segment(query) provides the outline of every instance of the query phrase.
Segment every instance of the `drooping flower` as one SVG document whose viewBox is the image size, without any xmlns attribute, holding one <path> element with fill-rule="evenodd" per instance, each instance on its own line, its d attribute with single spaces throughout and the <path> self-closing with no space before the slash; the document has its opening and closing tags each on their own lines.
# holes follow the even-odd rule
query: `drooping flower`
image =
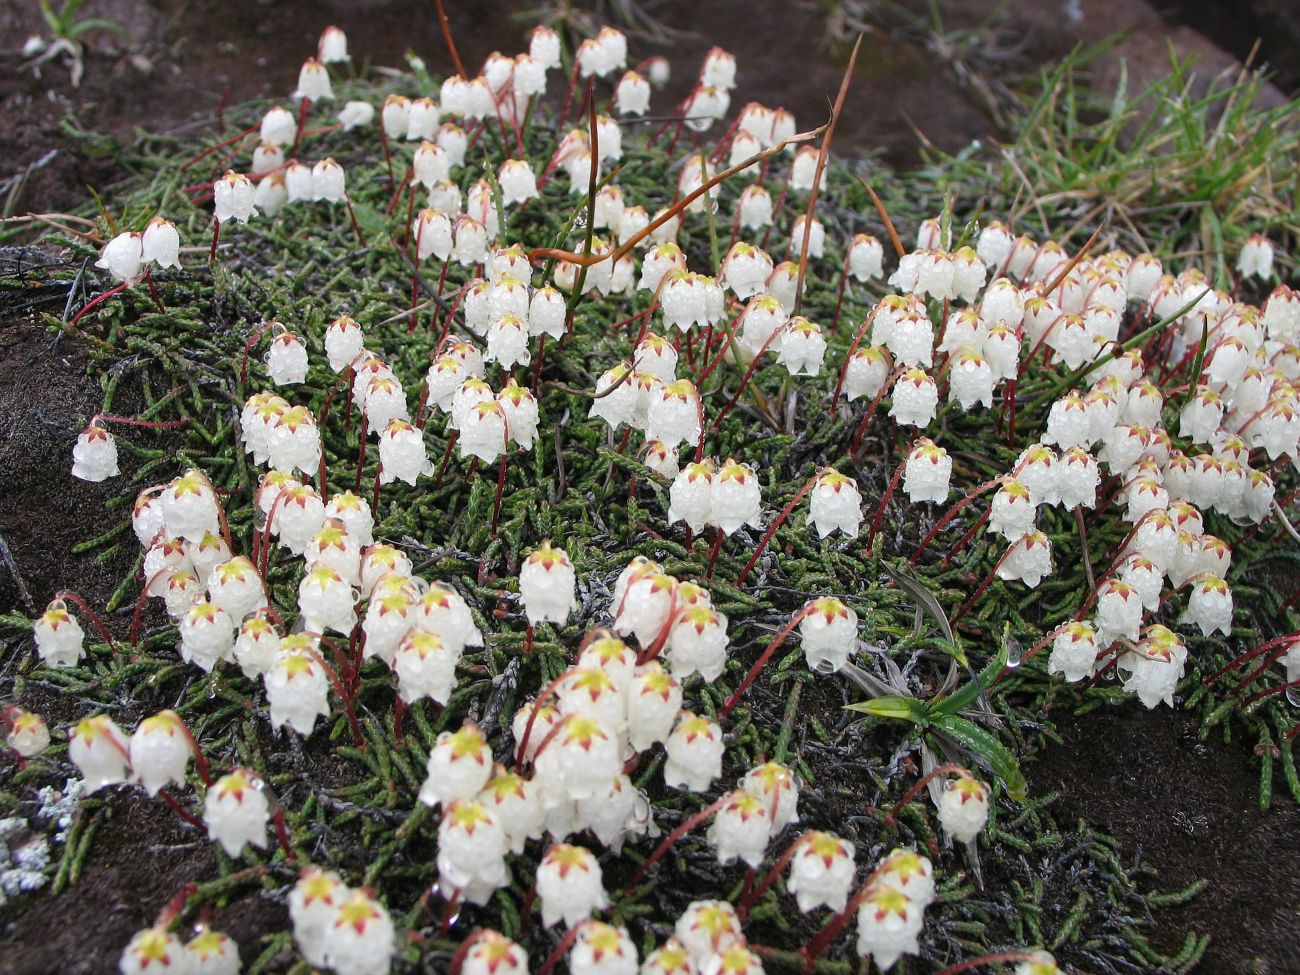
<svg viewBox="0 0 1300 975">
<path fill-rule="evenodd" d="M 57 599 L 51 602 L 44 613 L 34 622 L 33 631 L 39 656 L 47 666 L 59 668 L 76 666 L 84 655 L 85 633 L 76 618 L 72 616 L 63 600 Z"/>
<path fill-rule="evenodd" d="M 128 740 L 116 723 L 106 715 L 97 715 L 78 722 L 69 740 L 68 756 L 81 772 L 86 793 L 92 793 L 105 786 L 128 781 L 131 773 Z"/>
<path fill-rule="evenodd" d="M 601 868 L 593 854 L 585 848 L 557 843 L 549 848 L 539 864 L 535 877 L 536 890 L 541 902 L 542 920 L 543 926 L 550 927 L 562 920 L 566 927 L 572 927 L 608 906 L 609 902 L 604 888 Z"/>
<path fill-rule="evenodd" d="M 457 800 L 472 799 L 481 791 L 488 781 L 493 769 L 492 753 L 481 731 L 473 723 L 467 722 L 457 732 L 441 732 L 430 752 L 426 768 L 426 779 L 420 790 L 419 800 L 429 806 L 441 804 L 448 805 Z"/>
<path fill-rule="evenodd" d="M 168 708 L 142 721 L 131 737 L 129 747 L 130 763 L 133 771 L 148 794 L 153 797 L 162 788 L 170 784 L 183 785 L 188 764 L 192 755 L 189 735 L 179 715 Z"/>
<path fill-rule="evenodd" d="M 239 768 L 217 780 L 209 789 L 205 798 L 204 817 L 210 839 L 220 844 L 230 857 L 239 857 L 246 843 L 260 849 L 266 847 L 266 833 L 270 815 L 269 805 L 261 779 L 249 769 Z"/>
<path fill-rule="evenodd" d="M 938 801 L 937 815 L 940 825 L 946 833 L 961 842 L 971 842 L 985 826 L 988 818 L 990 793 L 987 785 L 976 779 L 963 776 L 948 781 Z"/>
<path fill-rule="evenodd" d="M 807 913 L 823 905 L 838 913 L 844 909 L 854 878 L 854 845 L 829 832 L 809 831 L 800 837 L 796 851 L 790 862 L 790 873 L 786 888 L 795 895 L 800 912 Z"/>
<path fill-rule="evenodd" d="M 724 748 L 721 729 L 714 721 L 687 711 L 682 711 L 672 732 L 665 743 L 667 757 L 663 771 L 665 785 L 671 788 L 684 788 L 699 792 L 705 791 L 720 774 Z"/>
<path fill-rule="evenodd" d="M 811 601 L 804 608 L 799 626 L 802 647 L 808 667 L 820 673 L 834 673 L 840 670 L 857 647 L 857 613 L 836 597 L 824 596 Z"/>
<path fill-rule="evenodd" d="M 549 540 L 544 540 L 541 546 L 529 555 L 521 568 L 519 578 L 520 594 L 529 623 L 535 625 L 540 622 L 564 623 L 577 606 L 575 571 L 566 551 L 552 546 Z"/>
<path fill-rule="evenodd" d="M 366 889 L 351 891 L 338 907 L 332 922 L 325 932 L 323 940 L 323 952 L 326 964 L 339 975 L 387 975 L 397 948 L 394 926 L 386 909 Z"/>
</svg>

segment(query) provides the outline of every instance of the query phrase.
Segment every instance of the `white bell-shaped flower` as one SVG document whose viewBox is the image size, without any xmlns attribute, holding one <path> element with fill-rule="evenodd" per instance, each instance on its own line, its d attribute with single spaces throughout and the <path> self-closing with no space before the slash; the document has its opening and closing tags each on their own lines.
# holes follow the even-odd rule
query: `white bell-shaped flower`
<svg viewBox="0 0 1300 975">
<path fill-rule="evenodd" d="M 505 834 L 511 851 L 517 855 L 522 853 L 528 840 L 541 838 L 544 830 L 545 812 L 537 783 L 497 765 L 492 776 L 477 797 L 477 801 L 483 804 L 496 816 Z"/>
<path fill-rule="evenodd" d="M 266 355 L 265 360 L 272 381 L 278 386 L 304 383 L 308 370 L 308 357 L 306 348 L 297 336 L 289 332 L 283 332 L 274 338 Z"/>
<path fill-rule="evenodd" d="M 758 796 L 742 788 L 733 791 L 726 796 L 706 834 L 708 840 L 714 847 L 720 863 L 725 865 L 739 858 L 753 868 L 757 868 L 764 858 L 772 830 L 768 807 Z"/>
<path fill-rule="evenodd" d="M 607 792 L 611 783 L 621 772 L 621 744 L 618 736 L 594 718 L 581 714 L 569 714 L 563 718 L 549 744 L 535 755 L 536 775 L 542 780 L 544 790 L 553 798 L 580 800 Z"/>
<path fill-rule="evenodd" d="M 177 712 L 168 709 L 141 721 L 130 740 L 129 753 L 132 770 L 148 794 L 153 797 L 162 788 L 173 783 L 183 787 L 187 768 L 192 753 L 189 733 Z"/>
<path fill-rule="evenodd" d="M 691 605 L 681 610 L 673 623 L 666 650 L 666 657 L 674 677 L 681 681 L 697 671 L 707 684 L 716 679 L 725 668 L 728 644 L 727 627 L 728 621 L 725 615 L 706 605 Z"/>
<path fill-rule="evenodd" d="M 638 975 L 638 959 L 636 947 L 626 929 L 595 921 L 582 925 L 569 956 L 568 962 L 571 975 Z"/>
<path fill-rule="evenodd" d="M 380 484 L 386 484 L 398 479 L 413 486 L 420 476 L 431 475 L 434 471 L 433 463 L 428 455 L 422 431 L 403 419 L 391 419 L 384 428 L 379 438 L 380 472 Z"/>
<path fill-rule="evenodd" d="M 710 507 L 709 522 L 716 527 L 725 535 L 730 535 L 746 524 L 756 528 L 761 527 L 761 498 L 758 478 L 752 466 L 727 458 L 711 479 Z"/>
<path fill-rule="evenodd" d="M 509 875 L 504 858 L 508 848 L 506 836 L 496 816 L 481 802 L 462 800 L 452 800 L 446 809 L 439 826 L 437 861 L 439 882 L 448 888 L 460 891 L 464 900 L 476 904 L 486 903 L 496 889 L 509 883 Z"/>
<path fill-rule="evenodd" d="M 591 917 L 593 913 L 604 909 L 610 904 L 603 885 L 602 871 L 594 855 L 585 848 L 558 843 L 549 848 L 538 866 L 535 877 L 535 887 L 541 902 L 542 922 L 545 927 L 550 927 L 562 920 L 568 929 Z"/>
<path fill-rule="evenodd" d="M 118 971 L 123 975 L 153 975 L 157 972 L 180 972 L 188 974 L 192 969 L 188 952 L 177 937 L 162 925 L 158 925 L 138 931 L 131 939 L 119 960 Z"/>
<path fill-rule="evenodd" d="M 674 927 L 674 937 L 696 966 L 701 965 L 711 956 L 721 954 L 736 945 L 743 945 L 745 941 L 741 923 L 735 909 L 731 903 L 721 900 L 700 900 L 691 902 L 679 916 Z"/>
<path fill-rule="evenodd" d="M 720 776 L 724 747 L 721 728 L 708 718 L 683 710 L 672 732 L 665 743 L 666 759 L 663 772 L 665 785 L 671 788 L 682 788 L 703 793 Z"/>
<path fill-rule="evenodd" d="M 862 519 L 861 494 L 854 479 L 829 468 L 819 476 L 810 493 L 809 508 L 809 522 L 817 531 L 819 539 L 824 539 L 838 529 L 848 538 L 854 538 L 858 535 Z"/>
<path fill-rule="evenodd" d="M 272 664 L 264 675 L 264 684 L 270 709 L 271 726 L 277 728 L 287 724 L 302 736 L 310 735 L 318 717 L 329 715 L 328 698 L 329 682 L 312 638 L 300 633 L 284 637 Z"/>
<path fill-rule="evenodd" d="M 913 367 L 905 371 L 894 384 L 890 415 L 901 424 L 923 428 L 934 419 L 938 401 L 938 389 L 933 379 L 921 369 Z"/>
<path fill-rule="evenodd" d="M 233 659 L 233 650 L 235 635 L 235 625 L 231 617 L 217 605 L 205 599 L 201 599 L 190 606 L 179 621 L 180 655 L 184 661 L 195 664 L 205 671 L 211 671 L 218 661 Z"/>
<path fill-rule="evenodd" d="M 791 859 L 787 889 L 794 894 L 800 911 L 806 913 L 823 906 L 837 913 L 845 908 L 855 872 L 854 845 L 828 832 L 808 831 L 800 837 L 796 851 Z"/>
<path fill-rule="evenodd" d="M 257 213 L 254 183 L 246 176 L 229 170 L 213 184 L 214 204 L 214 214 L 216 221 L 220 224 L 233 220 L 240 223 L 246 222 Z"/>
<path fill-rule="evenodd" d="M 1219 631 L 1226 636 L 1232 635 L 1233 597 L 1228 584 L 1220 577 L 1207 574 L 1192 584 L 1186 611 L 1180 618 L 1180 623 L 1193 624 L 1207 637 Z"/>
<path fill-rule="evenodd" d="M 681 709 L 682 691 L 680 682 L 676 679 L 655 660 L 638 668 L 627 690 L 627 730 L 632 748 L 637 751 L 645 751 L 653 745 L 666 740 Z"/>
<path fill-rule="evenodd" d="M 68 757 L 77 767 L 82 776 L 86 795 L 106 786 L 128 781 L 131 775 L 128 740 L 116 723 L 106 715 L 99 715 L 80 720 L 69 739 Z"/>
<path fill-rule="evenodd" d="M 1187 653 L 1183 640 L 1163 625 L 1152 625 L 1147 628 L 1142 640 L 1116 659 L 1116 668 L 1125 690 L 1136 695 L 1147 708 L 1153 708 L 1162 702 L 1172 707 L 1174 703 L 1173 696 L 1183 673 Z"/>
<path fill-rule="evenodd" d="M 1054 638 L 1048 664 L 1049 674 L 1061 673 L 1066 681 L 1073 683 L 1090 677 L 1093 673 L 1099 650 L 1097 634 L 1092 625 L 1085 621 L 1072 621 L 1061 628 Z"/>
<path fill-rule="evenodd" d="M 826 596 L 810 601 L 805 607 L 798 627 L 806 662 L 809 668 L 820 673 L 834 673 L 840 670 L 856 648 L 858 618 L 856 612 L 835 597 Z"/>
<path fill-rule="evenodd" d="M 145 272 L 142 235 L 138 233 L 124 232 L 114 237 L 105 245 L 95 266 L 109 271 L 114 279 L 129 283 L 137 281 Z"/>
<path fill-rule="evenodd" d="M 442 732 L 430 752 L 426 768 L 426 778 L 420 790 L 419 801 L 432 806 L 475 797 L 487 783 L 493 769 L 492 753 L 482 732 L 472 723 L 467 722 L 456 732 Z"/>
<path fill-rule="evenodd" d="M 397 950 L 395 929 L 387 910 L 364 889 L 351 891 L 339 906 L 323 938 L 323 949 L 326 965 L 338 975 L 388 975 L 393 957 Z"/>
<path fill-rule="evenodd" d="M 868 956 L 883 971 L 887 970 L 904 954 L 919 954 L 918 937 L 923 925 L 923 907 L 893 887 L 881 885 L 867 893 L 858 907 L 858 924 L 857 953 L 864 958 Z"/>
<path fill-rule="evenodd" d="M 85 633 L 76 618 L 71 615 L 62 599 L 56 599 L 49 604 L 46 610 L 34 623 L 33 632 L 40 658 L 47 667 L 60 668 L 76 666 L 84 655 Z"/>
<path fill-rule="evenodd" d="M 232 657 L 246 677 L 252 679 L 260 677 L 268 671 L 274 663 L 280 647 L 281 635 L 274 625 L 263 616 L 254 616 L 244 621 L 240 628 L 232 650 Z"/>
<path fill-rule="evenodd" d="M 325 562 L 319 561 L 310 564 L 299 585 L 298 592 L 298 604 L 306 628 L 315 632 L 335 631 L 346 635 L 350 633 L 357 622 L 355 609 L 356 592 L 340 572 Z"/>
<path fill-rule="evenodd" d="M 288 896 L 288 906 L 295 942 L 309 964 L 318 967 L 326 966 L 325 949 L 326 937 L 333 925 L 340 907 L 350 894 L 348 887 L 334 871 L 327 871 L 310 865 L 303 870 Z"/>
<path fill-rule="evenodd" d="M 519 583 L 520 594 L 529 623 L 535 625 L 542 622 L 564 623 L 577 606 L 576 591 L 576 574 L 570 559 L 563 549 L 554 548 L 548 540 L 544 540 L 541 546 L 526 558 L 520 570 Z"/>
<path fill-rule="evenodd" d="M 1051 542 L 1042 531 L 1032 530 L 1011 543 L 997 570 L 998 578 L 1008 581 L 1020 580 L 1031 589 L 1036 588 L 1044 576 L 1048 575 L 1052 572 Z"/>
<path fill-rule="evenodd" d="M 50 733 L 47 725 L 42 717 L 34 712 L 24 710 L 15 706 L 6 711 L 6 723 L 10 726 L 4 742 L 17 754 L 24 759 L 32 758 L 45 752 L 50 744 Z"/>
<path fill-rule="evenodd" d="M 915 443 L 905 462 L 903 481 L 903 487 L 912 503 L 925 502 L 946 503 L 949 494 L 952 465 L 952 460 L 947 451 L 922 436 Z"/>
<path fill-rule="evenodd" d="M 447 704 L 456 685 L 456 668 L 461 656 L 461 651 L 448 646 L 437 635 L 410 628 L 391 653 L 391 664 L 398 678 L 398 691 L 403 701 L 409 704 L 424 698 L 430 699 L 441 705 Z"/>
<path fill-rule="evenodd" d="M 990 794 L 988 786 L 979 780 L 962 776 L 948 781 L 944 787 L 939 799 L 936 812 L 941 828 L 956 841 L 963 842 L 972 842 L 985 825 L 988 818 Z"/>
<path fill-rule="evenodd" d="M 229 856 L 238 857 L 246 844 L 261 849 L 266 847 L 266 835 L 270 814 L 269 805 L 261 779 L 249 769 L 238 768 L 219 779 L 208 789 L 205 797 L 204 818 L 210 839 L 220 844 Z"/>
</svg>

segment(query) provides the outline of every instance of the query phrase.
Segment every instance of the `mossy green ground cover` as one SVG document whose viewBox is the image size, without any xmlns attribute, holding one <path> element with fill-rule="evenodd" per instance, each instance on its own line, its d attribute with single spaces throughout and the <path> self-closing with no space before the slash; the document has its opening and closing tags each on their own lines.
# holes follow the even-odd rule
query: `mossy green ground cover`
<svg viewBox="0 0 1300 975">
<path fill-rule="evenodd" d="M 1075 613 L 1089 590 L 1078 527 L 1072 515 L 1045 508 L 1038 524 L 1053 542 L 1056 570 L 1036 590 L 994 579 L 958 621 L 954 642 L 941 635 L 1003 553 L 1000 541 L 980 534 L 950 558 L 987 501 L 967 508 L 907 570 L 908 558 L 945 509 L 890 501 L 872 552 L 838 535 L 820 543 L 806 525 L 806 501 L 780 529 L 742 588 L 734 584 L 761 534 L 746 529 L 724 542 L 707 583 L 708 543 L 667 525 L 665 485 L 572 393 L 630 354 L 637 326 L 618 325 L 650 303 L 645 295 L 577 299 L 572 336 L 547 350 L 540 384 L 541 436 L 531 452 L 511 451 L 498 532 L 490 530 L 498 470 L 451 459 L 441 480 L 383 486 L 374 534 L 407 550 L 421 576 L 453 583 L 471 605 L 488 645 L 466 655 L 450 704 L 413 706 L 398 740 L 392 673 L 373 660 L 361 672 L 356 698 L 364 747 L 353 741 L 341 705 L 309 739 L 270 731 L 262 689 L 228 665 L 207 676 L 178 661 L 176 630 L 151 611 L 140 646 L 116 653 L 98 643 L 80 668 L 44 670 L 23 637 L 7 642 L 12 696 L 59 692 L 83 715 L 102 708 L 129 729 L 140 716 L 175 706 L 217 769 L 246 764 L 280 796 L 298 859 L 337 868 L 350 883 L 371 885 L 399 922 L 404 970 L 445 964 L 465 931 L 483 924 L 523 941 L 537 966 L 559 937 L 522 914 L 540 847 L 512 859 L 513 883 L 442 935 L 434 858 L 437 817 L 415 800 L 434 736 L 474 719 L 504 759 L 513 712 L 569 665 L 583 633 L 605 623 L 613 580 L 635 554 L 657 559 L 677 578 L 703 581 L 732 624 L 729 668 L 715 684 L 688 683 L 687 706 L 715 715 L 770 639 L 810 597 L 837 594 L 859 614 L 863 670 L 919 701 L 940 705 L 955 654 L 970 661 L 956 670 L 962 725 L 936 726 L 932 711 L 899 718 L 844 710 L 868 694 L 853 681 L 810 673 L 793 641 L 779 651 L 728 723 L 724 777 L 704 796 L 664 789 L 660 753 L 646 753 L 632 774 L 666 833 L 765 757 L 788 763 L 801 777 L 800 826 L 833 829 L 857 844 L 862 877 L 889 847 L 916 844 L 934 856 L 941 897 L 928 913 L 918 972 L 1002 947 L 1043 946 L 1080 971 L 1190 970 L 1207 946 L 1203 935 L 1157 936 L 1163 906 L 1195 896 L 1121 860 L 1113 840 L 1082 825 L 1055 821 L 1049 794 L 1006 795 L 1018 766 L 1054 737 L 1051 714 L 1083 713 L 1128 696 L 1105 679 L 1082 691 L 1046 674 L 1046 651 L 1003 674 L 999 654 L 1025 652 Z M 229 110 L 226 129 L 198 142 L 143 135 L 131 146 L 108 146 L 131 175 L 90 210 L 100 240 L 163 213 L 182 229 L 185 269 L 155 275 L 165 311 L 136 286 L 71 327 L 71 313 L 107 286 L 93 268 L 94 241 L 54 231 L 42 243 L 63 249 L 64 261 L 0 281 L 6 303 L 43 305 L 49 329 L 65 328 L 86 345 L 109 413 L 127 388 L 140 390 L 142 419 L 188 421 L 179 432 L 121 432 L 122 493 L 85 534 L 102 559 L 135 559 L 106 608 L 121 636 L 140 587 L 129 509 L 136 491 L 192 466 L 206 471 L 222 494 L 237 550 L 248 553 L 254 531 L 251 499 L 259 474 L 239 445 L 238 413 L 248 394 L 271 387 L 256 348 L 242 378 L 245 344 L 263 322 L 277 319 L 304 338 L 313 362 L 306 383 L 280 392 L 319 416 L 336 383 L 321 347 L 327 322 L 351 314 L 415 397 L 446 316 L 468 274 L 453 265 L 437 301 L 437 263 L 419 268 L 418 312 L 409 318 L 413 271 L 404 254 L 407 199 L 394 197 L 374 131 L 310 135 L 298 156 L 341 162 L 366 246 L 359 245 L 344 207 L 294 203 L 277 218 L 224 228 L 216 262 L 204 262 L 212 215 L 200 185 L 217 175 L 216 154 L 182 171 L 185 159 L 259 120 L 264 103 Z M 829 409 L 834 370 L 884 285 L 848 287 L 833 330 L 844 247 L 854 232 L 886 233 L 857 175 L 870 181 L 906 240 L 922 219 L 944 213 L 955 239 L 972 237 L 982 220 L 1014 218 L 1016 230 L 1077 248 L 1099 227 L 1103 245 L 1153 251 L 1176 270 L 1198 262 L 1218 285 L 1231 288 L 1231 259 L 1249 231 L 1265 231 L 1285 254 L 1298 243 L 1295 111 L 1255 112 L 1250 78 L 1199 101 L 1188 96 L 1178 65 L 1162 89 L 1099 106 L 1066 64 L 1024 106 L 1024 135 L 1003 153 L 981 151 L 900 174 L 863 160 L 833 160 L 817 213 L 827 226 L 827 256 L 811 262 L 802 313 L 824 326 L 831 372 L 795 380 L 771 363 L 756 370 L 749 393 L 706 438 L 707 455 L 741 459 L 758 469 L 768 523 L 813 473 L 830 464 L 859 482 L 869 520 L 908 444 L 880 408 L 857 452 L 849 448 L 865 404 Z M 1249 671 L 1205 681 L 1250 646 L 1294 629 L 1297 547 L 1276 520 L 1258 529 L 1208 514 L 1206 528 L 1232 545 L 1237 620 L 1231 640 L 1181 630 L 1191 650 L 1179 704 L 1202 715 L 1202 734 L 1259 743 L 1259 802 L 1300 800 L 1290 737 L 1297 713 L 1279 693 L 1243 710 L 1244 699 L 1281 681 L 1276 667 L 1233 689 Z M 643 839 L 602 860 L 615 918 L 648 950 L 692 898 L 738 898 L 747 882 L 743 866 L 718 867 L 701 829 L 678 845 L 635 890 L 624 890 L 653 845 Z M 928 434 L 954 454 L 957 491 L 1004 473 L 1037 433 L 1071 373 L 1038 364 L 1019 385 L 1015 440 L 1002 410 L 944 408 Z M 923 751 L 969 766 L 996 787 L 996 809 L 976 848 L 950 848 L 920 800 L 889 826 L 884 816 L 919 777 Z M 516 594 L 520 559 L 547 537 L 564 546 L 578 571 L 579 609 L 563 627 L 540 626 L 529 655 Z M 558 177 L 533 202 L 503 212 L 501 243 L 580 248 L 586 199 Z M 671 155 L 648 125 L 627 127 L 618 181 L 627 200 L 653 210 L 670 202 L 687 137 Z M 273 848 L 231 860 L 218 850 L 216 871 L 187 902 L 186 913 L 285 888 L 298 869 Z M 797 969 L 796 951 L 826 920 L 796 915 L 779 883 L 753 909 L 747 931 L 773 971 Z M 329 491 L 371 488 L 378 460 L 373 442 L 359 471 L 359 419 L 337 394 L 322 427 Z M 688 215 L 680 239 L 692 268 L 710 274 L 727 243 L 743 177 L 722 186 L 717 216 Z M 75 883 L 111 793 L 83 802 L 57 868 L 53 894 Z M 0 802 L 17 807 L 69 769 L 61 741 L 24 771 L 6 770 Z M 296 968 L 289 933 L 269 926 L 245 934 L 244 958 L 253 972 Z M 1105 514 L 1087 521 L 1087 548 L 1098 573 L 1108 566 L 1128 526 Z M 421 95 L 430 86 L 419 76 L 338 83 L 335 95 L 379 103 L 389 90 Z M 490 126 L 457 175 L 462 187 L 493 174 L 504 157 L 500 131 Z M 538 173 L 556 144 L 553 109 L 535 112 L 523 138 Z M 268 584 L 280 609 L 293 610 L 302 563 L 274 556 Z M 724 363 L 702 385 L 710 422 L 737 391 L 742 372 Z M 766 249 L 786 255 L 790 223 L 808 200 L 788 194 Z M 847 935 L 817 965 L 825 973 L 858 970 Z M 435 414 L 424 434 L 435 465 L 448 447 L 444 417 Z M 896 581 L 885 565 L 916 577 L 938 611 Z M 778 159 L 764 173 L 775 199 L 790 164 Z M 155 911 L 174 893 L 161 882 L 139 896 Z M 1296 487 L 1290 467 L 1274 468 L 1280 499 Z M 1183 599 L 1172 598 L 1153 619 L 1173 625 Z M 1182 398 L 1171 395 L 1164 409 L 1172 430 Z M 22 633 L 31 623 L 14 614 L 2 622 Z M 1129 312 L 1122 339 L 1144 331 Z M 399 174 L 411 149 L 396 150 Z"/>
</svg>

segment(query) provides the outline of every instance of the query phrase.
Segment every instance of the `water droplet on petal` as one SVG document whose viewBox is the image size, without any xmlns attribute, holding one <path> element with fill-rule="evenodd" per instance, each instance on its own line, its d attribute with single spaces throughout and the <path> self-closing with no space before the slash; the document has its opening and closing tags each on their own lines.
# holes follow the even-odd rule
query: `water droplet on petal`
<svg viewBox="0 0 1300 975">
<path fill-rule="evenodd" d="M 1021 646 L 1019 642 L 1013 638 L 1008 638 L 1007 645 L 1007 656 L 1006 667 L 1013 669 L 1018 668 L 1022 661 Z"/>
<path fill-rule="evenodd" d="M 1286 701 L 1294 707 L 1300 707 L 1300 687 L 1290 687 L 1285 692 Z"/>
</svg>

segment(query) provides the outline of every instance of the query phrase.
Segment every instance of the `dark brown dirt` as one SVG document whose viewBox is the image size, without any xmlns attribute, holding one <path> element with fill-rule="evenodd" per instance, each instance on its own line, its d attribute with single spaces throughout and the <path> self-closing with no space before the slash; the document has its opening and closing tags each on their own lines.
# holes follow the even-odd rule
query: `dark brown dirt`
<svg viewBox="0 0 1300 975">
<path fill-rule="evenodd" d="M 1162 890 L 1179 890 L 1199 879 L 1210 880 L 1209 886 L 1186 905 L 1161 912 L 1165 936 L 1158 931 L 1151 940 L 1164 951 L 1175 951 L 1185 931 L 1212 934 L 1211 943 L 1200 970 L 1215 975 L 1293 975 L 1300 970 L 1300 858 L 1296 852 L 1296 836 L 1300 834 L 1300 809 L 1284 797 L 1276 797 L 1270 812 L 1259 810 L 1257 764 L 1245 744 L 1199 740 L 1196 720 L 1185 714 L 1127 704 L 1058 722 L 1064 746 L 1048 748 L 1027 770 L 1034 794 L 1061 790 L 1052 814 L 1062 825 L 1082 820 L 1120 840 L 1123 863 L 1146 862 L 1160 870 L 1155 886 Z"/>
</svg>

